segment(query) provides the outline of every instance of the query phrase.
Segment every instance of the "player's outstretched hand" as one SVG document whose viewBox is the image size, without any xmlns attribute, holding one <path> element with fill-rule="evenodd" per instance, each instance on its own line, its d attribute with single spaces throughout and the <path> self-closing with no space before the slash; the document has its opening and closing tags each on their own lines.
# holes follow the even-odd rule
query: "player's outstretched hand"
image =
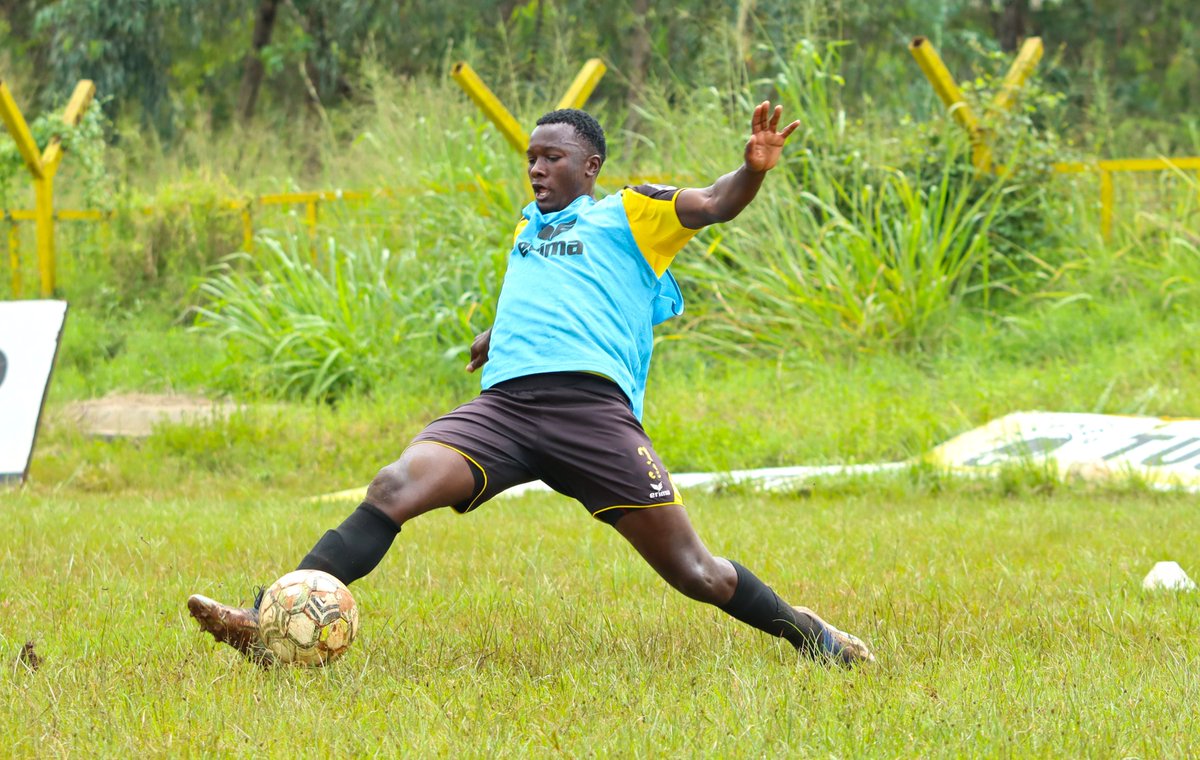
<svg viewBox="0 0 1200 760">
<path fill-rule="evenodd" d="M 476 336 L 473 341 L 470 348 L 470 359 L 466 367 L 466 372 L 473 372 L 480 368 L 487 362 L 490 346 L 490 336 L 491 328 L 489 328 Z"/>
<path fill-rule="evenodd" d="M 777 105 L 772 109 L 769 101 L 764 101 L 755 108 L 752 119 L 752 129 L 751 136 L 746 145 L 744 159 L 746 166 L 753 171 L 764 172 L 773 168 L 777 163 L 785 143 L 794 130 L 800 126 L 800 121 L 794 121 L 786 126 L 782 131 L 777 131 L 782 113 L 782 106 Z"/>
</svg>

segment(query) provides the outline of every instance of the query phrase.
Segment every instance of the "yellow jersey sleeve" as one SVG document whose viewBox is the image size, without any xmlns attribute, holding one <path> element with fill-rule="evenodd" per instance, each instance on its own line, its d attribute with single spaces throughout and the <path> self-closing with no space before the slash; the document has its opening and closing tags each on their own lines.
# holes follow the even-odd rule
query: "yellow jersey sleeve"
<svg viewBox="0 0 1200 760">
<path fill-rule="evenodd" d="M 635 187 L 626 187 L 622 192 L 622 199 L 631 230 L 639 249 L 656 274 L 661 278 L 675 256 L 698 231 L 683 226 L 675 210 L 675 199 L 681 189 L 656 185 L 642 185 Z"/>
</svg>

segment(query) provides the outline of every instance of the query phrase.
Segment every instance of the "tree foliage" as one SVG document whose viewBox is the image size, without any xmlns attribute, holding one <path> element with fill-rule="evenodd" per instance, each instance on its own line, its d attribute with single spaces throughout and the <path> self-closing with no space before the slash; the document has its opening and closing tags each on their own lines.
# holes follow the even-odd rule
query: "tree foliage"
<svg viewBox="0 0 1200 760">
<path fill-rule="evenodd" d="M 1010 50 L 1021 36 L 1042 35 L 1049 53 L 1041 69 L 1079 113 L 1102 128 L 1113 113 L 1149 119 L 1179 141 L 1188 139 L 1183 114 L 1194 122 L 1200 84 L 1200 4 L 1190 0 L 1131 3 L 1119 0 L 914 0 L 818 3 L 813 0 L 683 0 L 668 4 L 631 0 L 600 4 L 574 0 L 275 0 L 274 31 L 262 49 L 253 49 L 254 15 L 264 0 L 252 3 L 218 0 L 7 0 L 0 2 L 0 32 L 11 66 L 22 66 L 39 104 L 56 101 L 81 77 L 93 78 L 107 101 L 110 116 L 138 118 L 168 137 L 176 124 L 222 124 L 234 118 L 247 66 L 255 59 L 261 67 L 260 117 L 289 119 L 306 105 L 319 111 L 356 96 L 366 60 L 405 76 L 443 74 L 451 58 L 466 57 L 490 79 L 536 88 L 548 79 L 558 82 L 588 57 L 602 56 L 611 68 L 596 97 L 620 104 L 636 103 L 644 83 L 669 81 L 688 86 L 722 86 L 747 77 L 772 77 L 772 49 L 785 49 L 801 37 L 851 42 L 842 71 L 850 90 L 881 104 L 898 106 L 929 94 L 905 47 L 916 34 L 931 38 L 958 76 L 967 78 L 987 53 Z"/>
</svg>

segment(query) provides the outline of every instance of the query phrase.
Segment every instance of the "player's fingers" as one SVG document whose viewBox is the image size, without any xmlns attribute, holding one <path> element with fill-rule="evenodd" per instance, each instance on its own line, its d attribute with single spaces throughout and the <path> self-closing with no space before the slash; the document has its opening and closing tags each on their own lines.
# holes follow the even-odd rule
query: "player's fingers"
<svg viewBox="0 0 1200 760">
<path fill-rule="evenodd" d="M 785 127 L 783 131 L 780 133 L 781 137 L 785 140 L 800 126 L 800 121 L 796 120 L 791 123 Z"/>
<path fill-rule="evenodd" d="M 775 132 L 780 121 L 782 112 L 782 106 L 776 105 L 770 117 L 769 126 L 770 131 Z"/>
<path fill-rule="evenodd" d="M 752 121 L 752 128 L 754 132 L 762 131 L 766 125 L 766 113 L 770 103 L 764 101 L 755 108 Z"/>
</svg>

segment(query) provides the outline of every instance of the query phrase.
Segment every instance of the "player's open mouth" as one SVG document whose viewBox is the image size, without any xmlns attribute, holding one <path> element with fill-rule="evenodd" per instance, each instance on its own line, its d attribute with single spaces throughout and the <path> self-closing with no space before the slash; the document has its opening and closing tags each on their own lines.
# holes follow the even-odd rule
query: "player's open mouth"
<svg viewBox="0 0 1200 760">
<path fill-rule="evenodd" d="M 550 195 L 550 190 L 544 186 L 540 185 L 532 185 L 532 189 L 536 200 L 541 201 L 546 199 Z"/>
</svg>

